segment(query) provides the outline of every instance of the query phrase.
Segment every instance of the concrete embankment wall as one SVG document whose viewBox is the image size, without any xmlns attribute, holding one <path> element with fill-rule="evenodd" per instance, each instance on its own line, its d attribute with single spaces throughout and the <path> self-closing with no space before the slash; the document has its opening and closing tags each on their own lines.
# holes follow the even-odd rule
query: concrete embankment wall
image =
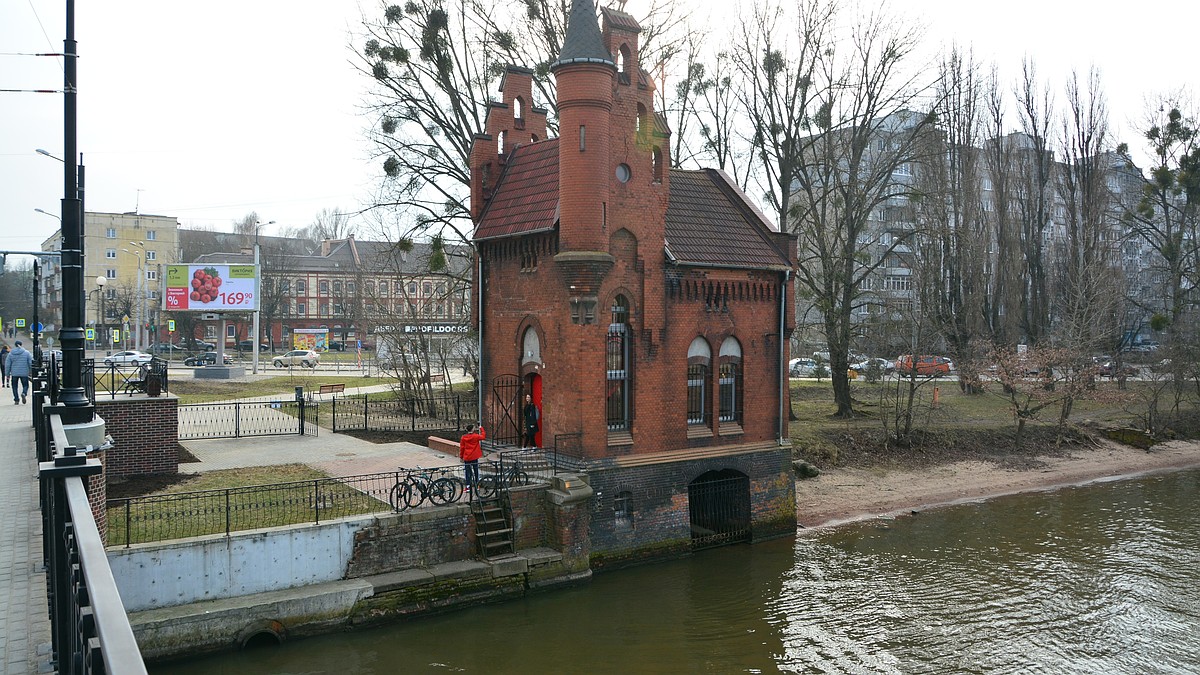
<svg viewBox="0 0 1200 675">
<path fill-rule="evenodd" d="M 590 579 L 588 548 L 574 545 L 572 533 L 587 530 L 589 487 L 577 479 L 576 487 L 559 490 L 545 484 L 512 490 L 516 554 L 478 561 L 470 506 L 460 504 L 403 513 L 345 519 L 318 525 L 306 525 L 110 550 L 109 557 L 143 656 L 151 662 L 237 648 L 263 634 L 279 640 L 520 596 L 542 588 Z M 557 479 L 557 486 L 571 484 L 570 479 Z"/>
<path fill-rule="evenodd" d="M 109 561 L 127 612 L 263 593 L 341 580 L 354 550 L 355 534 L 375 520 L 370 516 L 313 525 L 307 524 L 269 530 L 238 533 L 228 536 L 199 537 L 162 544 L 136 545 L 126 549 L 113 549 L 108 552 Z"/>
</svg>

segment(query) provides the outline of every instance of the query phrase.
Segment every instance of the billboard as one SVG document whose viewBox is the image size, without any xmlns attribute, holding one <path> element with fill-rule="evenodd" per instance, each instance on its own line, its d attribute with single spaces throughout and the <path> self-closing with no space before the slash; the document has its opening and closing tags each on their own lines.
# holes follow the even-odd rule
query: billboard
<svg viewBox="0 0 1200 675">
<path fill-rule="evenodd" d="M 293 349 L 305 349 L 317 351 L 323 351 L 327 348 L 328 340 L 328 329 L 294 329 L 292 333 L 293 341 Z"/>
<path fill-rule="evenodd" d="M 163 311 L 191 311 L 210 312 L 233 311 L 254 311 L 258 309 L 257 284 L 257 269 L 255 265 L 169 265 L 165 266 L 163 301 Z"/>
</svg>

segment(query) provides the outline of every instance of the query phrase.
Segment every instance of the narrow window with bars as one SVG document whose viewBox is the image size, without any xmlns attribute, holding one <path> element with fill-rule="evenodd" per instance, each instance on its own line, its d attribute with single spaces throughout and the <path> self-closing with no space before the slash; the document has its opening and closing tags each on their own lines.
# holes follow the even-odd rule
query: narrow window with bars
<svg viewBox="0 0 1200 675">
<path fill-rule="evenodd" d="M 629 367 L 629 308 L 627 299 L 622 295 L 617 295 L 611 309 L 611 318 L 606 340 L 606 414 L 608 429 L 612 431 L 628 430 L 630 426 L 630 402 L 629 398 L 631 378 Z"/>
</svg>

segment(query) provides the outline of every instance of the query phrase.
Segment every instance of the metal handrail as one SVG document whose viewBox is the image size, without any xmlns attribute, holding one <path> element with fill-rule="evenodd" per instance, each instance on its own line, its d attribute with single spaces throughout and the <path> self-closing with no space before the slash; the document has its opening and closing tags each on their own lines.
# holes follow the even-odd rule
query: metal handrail
<svg viewBox="0 0 1200 675">
<path fill-rule="evenodd" d="M 47 407 L 46 428 L 38 442 L 45 445 L 52 439 L 55 451 L 52 460 L 39 463 L 39 477 L 42 487 L 42 509 L 53 650 L 58 673 L 69 674 L 95 672 L 142 674 L 147 672 L 111 571 L 103 542 L 93 515 L 84 478 L 101 475 L 100 460 L 91 459 L 69 444 L 61 417 L 62 406 Z"/>
</svg>

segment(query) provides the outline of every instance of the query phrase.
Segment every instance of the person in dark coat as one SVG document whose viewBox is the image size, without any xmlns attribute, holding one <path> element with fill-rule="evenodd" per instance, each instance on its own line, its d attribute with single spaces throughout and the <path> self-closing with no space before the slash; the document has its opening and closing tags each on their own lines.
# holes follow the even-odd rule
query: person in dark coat
<svg viewBox="0 0 1200 675">
<path fill-rule="evenodd" d="M 536 447 L 536 436 L 540 427 L 540 412 L 533 402 L 530 394 L 525 395 L 525 402 L 523 410 L 524 430 L 524 447 Z"/>
<path fill-rule="evenodd" d="M 12 391 L 15 404 L 26 403 L 29 387 L 32 368 L 32 355 L 22 347 L 22 342 L 18 340 L 15 344 L 15 348 L 8 354 L 6 361 L 6 373 L 11 379 Z M 18 395 L 18 384 L 23 384 L 23 391 Z"/>
<path fill-rule="evenodd" d="M 0 350 L 0 384 L 3 388 L 8 386 L 8 378 L 6 366 L 7 357 L 10 351 L 7 345 L 4 345 Z"/>
</svg>

